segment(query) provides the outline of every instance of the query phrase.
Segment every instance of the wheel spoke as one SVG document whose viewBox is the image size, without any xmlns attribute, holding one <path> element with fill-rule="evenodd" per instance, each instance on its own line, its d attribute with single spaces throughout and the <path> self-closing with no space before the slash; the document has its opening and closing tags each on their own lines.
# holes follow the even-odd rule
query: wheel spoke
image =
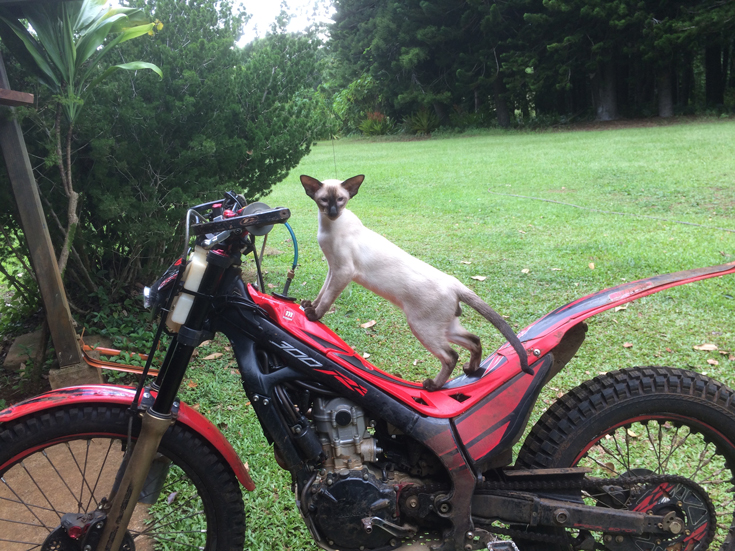
<svg viewBox="0 0 735 551">
<path fill-rule="evenodd" d="M 47 526 L 43 521 L 33 510 L 13 489 L 7 482 L 4 477 L 0 479 L 10 491 L 29 512 L 41 523 L 46 530 L 50 533 L 53 529 Z"/>
<path fill-rule="evenodd" d="M 93 499 L 95 503 L 95 507 L 99 506 L 98 505 L 98 501 L 95 497 L 95 493 L 103 471 L 109 457 L 112 446 L 115 441 L 114 439 L 110 439 L 105 455 L 99 468 L 96 480 L 94 486 L 91 491 L 90 497 L 84 510 L 88 510 Z"/>
</svg>

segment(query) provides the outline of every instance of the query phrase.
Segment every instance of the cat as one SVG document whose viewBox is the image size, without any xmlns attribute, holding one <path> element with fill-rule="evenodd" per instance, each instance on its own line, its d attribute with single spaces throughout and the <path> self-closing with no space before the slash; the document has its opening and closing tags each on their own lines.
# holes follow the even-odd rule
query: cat
<svg viewBox="0 0 735 551">
<path fill-rule="evenodd" d="M 439 389 L 446 383 L 458 360 L 458 353 L 451 347 L 450 342 L 463 347 L 471 352 L 470 360 L 464 367 L 465 373 L 470 374 L 479 368 L 482 356 L 482 346 L 479 337 L 469 332 L 460 325 L 458 317 L 461 313 L 460 301 L 472 307 L 495 326 L 510 343 L 518 355 L 524 372 L 531 373 L 526 352 L 519 339 L 504 319 L 460 281 L 412 256 L 382 236 L 365 227 L 356 215 L 344 207 L 356 195 L 365 175 L 355 176 L 344 181 L 334 180 L 321 181 L 303 174 L 300 179 L 307 195 L 315 201 L 319 210 L 318 242 L 328 263 L 328 273 L 324 284 L 314 301 L 302 300 L 301 305 L 308 319 L 314 321 L 323 317 L 337 298 L 352 280 L 402 308 L 414 336 L 441 362 L 441 370 L 435 378 L 423 380 L 423 387 L 430 392 Z"/>
</svg>

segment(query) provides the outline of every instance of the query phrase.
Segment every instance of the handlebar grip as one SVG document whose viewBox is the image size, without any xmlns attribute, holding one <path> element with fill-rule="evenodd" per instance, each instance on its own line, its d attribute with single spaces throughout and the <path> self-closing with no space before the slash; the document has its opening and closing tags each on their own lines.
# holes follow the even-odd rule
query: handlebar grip
<svg viewBox="0 0 735 551">
<path fill-rule="evenodd" d="M 201 223 L 192 225 L 191 229 L 194 235 L 200 235 L 214 233 L 218 233 L 229 230 L 244 228 L 247 226 L 261 226 L 285 222 L 289 219 L 291 214 L 289 209 L 284 207 L 279 207 L 271 210 L 210 222 Z"/>
</svg>

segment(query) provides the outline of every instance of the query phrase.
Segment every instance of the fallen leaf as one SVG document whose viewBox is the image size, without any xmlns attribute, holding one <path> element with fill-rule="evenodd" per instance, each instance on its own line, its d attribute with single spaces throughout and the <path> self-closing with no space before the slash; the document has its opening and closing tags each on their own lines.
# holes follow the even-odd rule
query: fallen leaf
<svg viewBox="0 0 735 551">
<path fill-rule="evenodd" d="M 525 274 L 526 274 L 530 273 L 530 269 L 526 268 L 525 268 L 520 271 Z"/>
<path fill-rule="evenodd" d="M 487 276 L 481 276 L 477 275 L 479 276 L 471 276 L 471 280 L 472 279 L 480 281 L 483 281 L 487 279 Z"/>
<path fill-rule="evenodd" d="M 619 306 L 614 309 L 615 313 L 616 312 L 623 310 L 627 310 L 628 306 L 628 304 L 624 304 L 624 305 Z"/>
<path fill-rule="evenodd" d="M 560 271 L 563 269 L 557 268 L 551 268 L 552 271 Z"/>
<path fill-rule="evenodd" d="M 167 502 L 169 505 L 172 504 L 176 497 L 178 492 L 171 492 L 167 498 Z"/>
<path fill-rule="evenodd" d="M 191 388 L 197 388 L 198 384 L 194 381 L 189 381 L 187 384 L 188 387 Z"/>
<path fill-rule="evenodd" d="M 222 353 L 216 352 L 218 353 L 213 353 L 209 355 L 204 357 L 203 360 L 211 360 L 219 358 L 223 356 L 223 353 Z"/>
<path fill-rule="evenodd" d="M 624 348 L 632 348 L 633 346 L 633 344 L 629 342 L 624 342 L 623 345 Z"/>
<path fill-rule="evenodd" d="M 191 406 L 195 411 L 199 411 L 200 409 L 200 403 L 199 405 L 198 403 Z"/>
<path fill-rule="evenodd" d="M 718 346 L 712 343 L 705 343 L 701 345 L 694 345 L 693 348 L 694 350 L 705 351 L 714 351 L 718 350 Z"/>
<path fill-rule="evenodd" d="M 372 355 L 366 352 L 364 353 L 363 353 L 362 357 L 365 359 L 369 358 Z"/>
<path fill-rule="evenodd" d="M 608 462 L 604 464 L 605 469 L 611 474 L 615 474 L 615 468 L 613 463 L 612 462 Z"/>
<path fill-rule="evenodd" d="M 520 232 L 518 233 L 525 234 L 526 234 L 526 232 L 522 230 L 517 230 Z"/>
<path fill-rule="evenodd" d="M 233 349 L 229 346 L 225 346 L 224 349 L 225 351 L 229 352 Z"/>
<path fill-rule="evenodd" d="M 370 321 L 360 324 L 360 327 L 365 328 L 369 328 L 377 324 L 376 320 L 370 320 Z"/>
<path fill-rule="evenodd" d="M 724 356 L 726 356 L 730 353 L 727 351 L 723 350 L 719 350 L 719 353 Z"/>
<path fill-rule="evenodd" d="M 715 366 L 719 365 L 719 361 L 715 359 L 708 359 L 707 362 L 710 365 Z"/>
<path fill-rule="evenodd" d="M 244 464 L 245 470 L 248 471 L 249 471 L 249 463 L 246 461 Z"/>
<path fill-rule="evenodd" d="M 200 350 L 196 349 L 192 352 L 192 357 L 198 357 L 199 355 L 199 351 Z"/>
<path fill-rule="evenodd" d="M 199 344 L 199 347 L 205 347 L 211 344 L 212 341 L 210 340 L 206 340 Z"/>
<path fill-rule="evenodd" d="M 627 435 L 633 438 L 637 438 L 640 436 L 634 432 L 630 429 L 627 429 Z"/>
<path fill-rule="evenodd" d="M 460 261 L 461 264 L 470 265 L 471 263 L 471 261 Z"/>
<path fill-rule="evenodd" d="M 667 347 L 666 350 L 667 352 L 672 353 L 672 350 L 671 349 Z"/>
<path fill-rule="evenodd" d="M 732 361 L 735 360 L 735 355 L 731 354 L 730 354 L 728 358 L 728 360 Z"/>
<path fill-rule="evenodd" d="M 415 360 L 414 360 L 413 364 L 415 367 L 418 363 L 418 359 L 417 359 Z"/>
<path fill-rule="evenodd" d="M 276 285 L 269 283 L 267 284 L 268 288 L 272 289 L 276 287 L 274 286 Z"/>
<path fill-rule="evenodd" d="M 590 269 L 594 270 L 595 268 L 595 264 L 593 263 L 589 263 L 589 265 L 588 265 Z"/>
<path fill-rule="evenodd" d="M 306 282 L 302 282 L 301 285 L 304 286 L 308 283 Z"/>
</svg>

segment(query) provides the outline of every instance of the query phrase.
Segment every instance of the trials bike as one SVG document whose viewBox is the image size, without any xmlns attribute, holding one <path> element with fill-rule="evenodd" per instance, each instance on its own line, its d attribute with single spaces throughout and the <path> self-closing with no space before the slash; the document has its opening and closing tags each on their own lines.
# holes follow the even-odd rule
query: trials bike
<svg viewBox="0 0 735 551">
<path fill-rule="evenodd" d="M 534 374 L 522 373 L 516 353 L 507 343 L 485 359 L 477 373 L 456 377 L 435 393 L 391 375 L 370 364 L 322 323 L 309 321 L 285 288 L 283 294 L 265 294 L 254 238 L 290 217 L 289 209 L 246 206 L 244 199 L 229 192 L 223 200 L 197 206 L 187 214 L 186 229 L 196 235 L 196 247 L 152 286 L 149 300 L 163 309 L 147 370 L 164 327 L 173 336 L 154 382 L 134 389 L 103 384 L 55 390 L 0 411 L 0 547 L 1 551 L 242 550 L 245 544 L 245 518 L 241 488 L 251 491 L 256 487 L 241 459 L 217 428 L 193 408 L 176 398 L 195 347 L 220 331 L 230 340 L 245 391 L 280 466 L 290 472 L 296 506 L 316 544 L 325 549 L 345 551 L 515 549 L 524 550 L 691 551 L 734 549 L 732 480 L 735 467 L 735 397 L 728 387 L 702 374 L 666 367 L 629 368 L 601 375 L 578 386 L 554 403 L 531 430 L 513 463 L 512 448 L 522 435 L 539 392 L 573 357 L 585 338 L 587 317 L 679 284 L 735 273 L 735 263 L 653 277 L 591 294 L 549 313 L 520 332 Z M 244 284 L 239 267 L 243 255 L 254 254 L 260 286 Z"/>
</svg>

